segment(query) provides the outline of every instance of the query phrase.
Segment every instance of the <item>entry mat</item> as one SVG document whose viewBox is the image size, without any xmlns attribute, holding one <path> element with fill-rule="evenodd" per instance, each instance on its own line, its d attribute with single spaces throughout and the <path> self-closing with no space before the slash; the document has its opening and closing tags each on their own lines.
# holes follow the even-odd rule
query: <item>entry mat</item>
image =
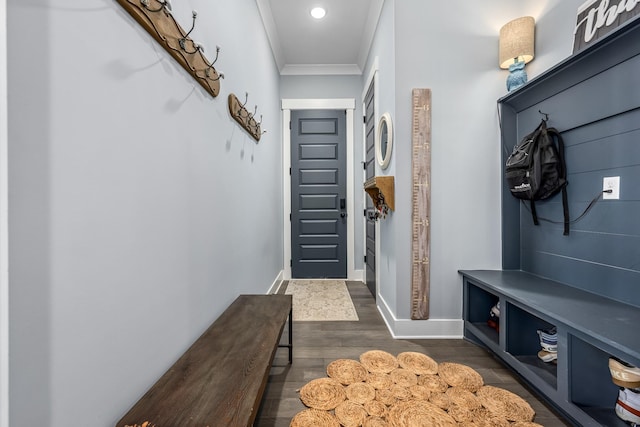
<svg viewBox="0 0 640 427">
<path fill-rule="evenodd" d="M 293 321 L 358 321 L 359 319 L 353 303 L 350 297 L 345 281 L 339 280 L 302 280 L 298 279 L 289 281 L 285 293 L 293 295 Z"/>
</svg>

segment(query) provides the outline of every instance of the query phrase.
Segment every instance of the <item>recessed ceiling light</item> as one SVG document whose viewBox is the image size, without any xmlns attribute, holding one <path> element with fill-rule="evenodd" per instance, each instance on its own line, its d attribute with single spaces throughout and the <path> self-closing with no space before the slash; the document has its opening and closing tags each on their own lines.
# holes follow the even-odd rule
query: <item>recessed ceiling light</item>
<svg viewBox="0 0 640 427">
<path fill-rule="evenodd" d="M 311 9 L 310 13 L 313 18 L 317 19 L 321 19 L 326 15 L 326 11 L 324 8 L 320 7 L 316 7 L 312 9 Z"/>
</svg>

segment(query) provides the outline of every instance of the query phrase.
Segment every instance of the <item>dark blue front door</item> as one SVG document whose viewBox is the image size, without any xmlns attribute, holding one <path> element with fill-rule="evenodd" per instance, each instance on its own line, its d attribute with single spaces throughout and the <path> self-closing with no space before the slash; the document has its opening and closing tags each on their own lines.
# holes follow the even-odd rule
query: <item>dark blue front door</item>
<svg viewBox="0 0 640 427">
<path fill-rule="evenodd" d="M 346 114 L 344 110 L 293 110 L 291 117 L 291 180 L 292 278 L 347 278 L 346 215 Z"/>
</svg>

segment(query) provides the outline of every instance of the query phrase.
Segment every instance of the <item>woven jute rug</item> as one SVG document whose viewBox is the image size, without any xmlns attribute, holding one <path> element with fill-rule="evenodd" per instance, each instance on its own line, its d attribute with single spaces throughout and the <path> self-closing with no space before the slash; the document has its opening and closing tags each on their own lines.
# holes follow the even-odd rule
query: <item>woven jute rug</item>
<svg viewBox="0 0 640 427">
<path fill-rule="evenodd" d="M 328 426 L 363 427 L 457 427 L 461 426 L 476 427 L 542 427 L 534 422 L 535 412 L 525 400 L 510 391 L 485 384 L 481 375 L 472 368 L 462 364 L 445 362 L 438 363 L 423 353 L 406 352 L 395 355 L 379 350 L 371 350 L 360 355 L 359 360 L 339 359 L 327 364 L 327 377 L 312 380 L 300 389 L 300 399 L 309 409 L 299 412 L 292 420 L 290 426 L 295 427 Z"/>
<path fill-rule="evenodd" d="M 293 321 L 359 321 L 358 316 L 348 291 L 345 281 L 339 280 L 303 280 L 298 279 L 289 281 L 285 293 L 293 295 Z"/>
</svg>

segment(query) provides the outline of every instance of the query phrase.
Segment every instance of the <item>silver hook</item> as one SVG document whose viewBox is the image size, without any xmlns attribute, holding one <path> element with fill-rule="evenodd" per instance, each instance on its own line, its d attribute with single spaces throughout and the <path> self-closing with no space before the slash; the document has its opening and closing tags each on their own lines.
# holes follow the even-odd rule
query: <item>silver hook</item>
<svg viewBox="0 0 640 427">
<path fill-rule="evenodd" d="M 220 50 L 221 49 L 219 45 L 216 45 L 216 55 L 214 59 L 209 65 L 205 71 L 205 74 L 207 78 L 211 78 L 211 72 L 212 68 L 215 72 L 214 65 L 217 62 Z M 220 79 L 224 79 L 224 73 L 220 72 L 218 72 L 218 76 L 215 80 L 214 78 L 213 81 L 216 81 Z"/>
<path fill-rule="evenodd" d="M 239 106 L 241 107 L 239 108 L 243 109 L 246 104 L 248 100 L 248 92 L 245 92 L 245 102 Z"/>
<path fill-rule="evenodd" d="M 221 50 L 221 47 L 218 45 L 216 45 L 216 55 L 214 59 L 211 63 L 211 68 L 217 62 L 220 50 Z"/>
<path fill-rule="evenodd" d="M 186 50 L 186 41 L 191 32 L 194 30 L 197 16 L 197 12 L 196 10 L 192 10 L 192 26 L 189 31 L 185 34 L 185 36 L 180 39 L 179 40 L 179 44 L 182 50 L 190 54 L 196 53 L 198 50 L 203 51 L 204 49 L 200 46 L 194 42 L 193 41 L 193 45 L 195 49 L 194 51 L 190 52 Z"/>
</svg>

